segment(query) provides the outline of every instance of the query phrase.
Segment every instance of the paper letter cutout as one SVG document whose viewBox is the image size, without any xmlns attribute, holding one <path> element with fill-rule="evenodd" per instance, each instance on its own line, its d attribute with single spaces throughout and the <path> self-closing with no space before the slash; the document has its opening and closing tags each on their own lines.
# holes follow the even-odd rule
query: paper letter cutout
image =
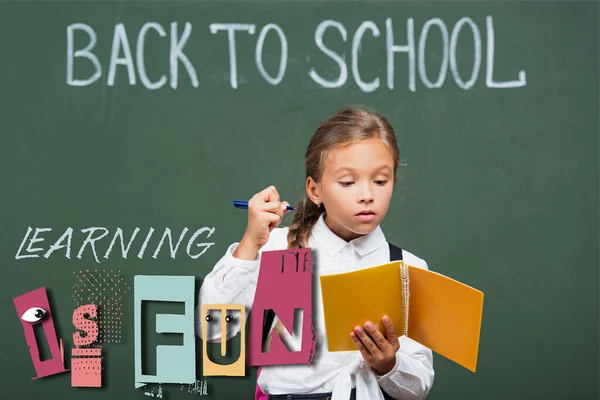
<svg viewBox="0 0 600 400">
<path fill-rule="evenodd" d="M 196 335 L 204 341 L 212 343 L 220 343 L 223 336 L 228 340 L 236 336 L 240 331 L 242 327 L 240 315 L 242 313 L 238 310 L 227 309 L 222 311 L 227 311 L 226 318 L 228 314 L 233 319 L 226 323 L 226 335 L 224 335 L 221 329 L 221 309 L 209 308 L 209 312 L 203 316 L 202 313 L 202 304 L 200 304 L 196 309 L 196 318 L 195 322 L 196 328 Z M 203 332 L 203 322 L 208 316 L 210 316 L 210 320 L 207 320 L 207 330 Z"/>
<path fill-rule="evenodd" d="M 194 292 L 195 280 L 194 276 L 149 276 L 135 275 L 134 280 L 134 319 L 135 341 L 135 387 L 139 388 L 147 383 L 170 383 L 193 384 L 196 380 L 195 354 L 194 313 Z M 183 346 L 163 345 L 158 345 L 156 351 L 156 369 L 157 373 L 155 376 L 142 374 L 142 338 L 141 329 L 142 301 L 154 301 L 183 302 L 185 311 L 184 315 L 170 314 L 157 314 L 156 319 L 156 333 L 183 333 Z"/>
<path fill-rule="evenodd" d="M 102 370 L 101 361 L 101 349 L 97 348 L 98 352 L 92 355 L 94 357 L 72 357 L 71 362 L 72 373 L 71 380 L 71 387 L 101 387 L 102 385 L 101 368 Z M 75 352 L 72 356 L 76 356 Z"/>
<path fill-rule="evenodd" d="M 73 348 L 72 353 L 71 366 L 72 370 L 71 379 L 71 387 L 102 387 L 102 382 L 101 375 L 102 371 L 101 358 L 101 348 Z M 81 306 L 74 310 L 72 318 L 73 325 L 87 334 L 84 338 L 78 330 L 73 335 L 73 341 L 76 346 L 83 346 L 92 344 L 98 339 L 98 323 L 89 319 L 97 317 L 97 306 L 93 304 L 89 304 Z M 84 314 L 88 314 L 87 319 Z M 77 358 L 77 356 L 82 357 L 86 358 Z"/>
<path fill-rule="evenodd" d="M 68 371 L 64 366 L 64 356 L 62 346 L 60 346 L 55 329 L 50 306 L 45 287 L 42 287 L 21 295 L 13 299 L 18 317 L 23 326 L 26 342 L 29 348 L 30 355 L 36 371 L 37 376 L 31 379 L 40 378 Z M 44 361 L 40 360 L 39 349 L 36 340 L 33 325 L 41 323 L 48 343 L 52 358 Z M 38 322 L 27 322 L 21 318 L 30 308 L 40 308 L 46 312 Z"/>
<path fill-rule="evenodd" d="M 98 336 L 98 326 L 96 322 L 89 319 L 88 318 L 97 318 L 97 306 L 93 304 L 81 306 L 74 310 L 72 318 L 72 323 L 76 328 L 85 332 L 87 336 L 83 337 L 79 331 L 73 334 L 73 339 L 75 346 L 82 346 L 89 345 L 96 341 Z M 87 319 L 85 313 L 89 315 Z"/>
<path fill-rule="evenodd" d="M 248 351 L 249 355 L 248 360 L 250 365 L 277 365 L 310 363 L 314 356 L 317 337 L 312 322 L 312 256 L 311 249 L 304 248 L 262 252 L 259 273 L 255 298 L 250 317 L 250 345 Z M 263 353 L 261 344 L 264 310 L 272 309 L 289 332 L 293 332 L 294 315 L 295 309 L 303 309 L 302 334 L 302 343 L 300 351 L 289 351 L 277 333 L 272 335 L 270 351 Z"/>
<path fill-rule="evenodd" d="M 241 336 L 240 345 L 240 356 L 234 363 L 225 365 L 218 364 L 211 361 L 208 357 L 207 351 L 208 341 L 203 339 L 203 376 L 245 376 L 245 350 L 246 346 L 245 333 L 245 327 L 246 317 L 244 305 L 222 304 L 203 304 L 201 313 L 202 321 L 202 332 L 208 332 L 206 316 L 209 310 L 220 310 L 221 334 L 221 352 L 222 356 L 226 356 L 226 345 L 227 339 L 223 339 L 223 332 L 227 333 L 227 311 L 236 311 L 240 318 L 240 332 Z"/>
</svg>

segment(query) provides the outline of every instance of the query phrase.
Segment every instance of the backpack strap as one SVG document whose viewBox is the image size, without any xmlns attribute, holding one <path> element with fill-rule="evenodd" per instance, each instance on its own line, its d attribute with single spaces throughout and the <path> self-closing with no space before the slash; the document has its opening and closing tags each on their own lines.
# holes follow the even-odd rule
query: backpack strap
<svg viewBox="0 0 600 400">
<path fill-rule="evenodd" d="M 388 242 L 390 255 L 390 261 L 402 261 L 403 259 L 402 249 Z"/>
</svg>

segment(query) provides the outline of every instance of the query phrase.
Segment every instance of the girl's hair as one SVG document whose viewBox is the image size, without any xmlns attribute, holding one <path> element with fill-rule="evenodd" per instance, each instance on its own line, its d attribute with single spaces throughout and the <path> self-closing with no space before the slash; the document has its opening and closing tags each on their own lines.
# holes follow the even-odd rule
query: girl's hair
<svg viewBox="0 0 600 400">
<path fill-rule="evenodd" d="M 380 114 L 370 109 L 360 106 L 354 106 L 341 109 L 319 125 L 312 137 L 306 150 L 305 159 L 306 178 L 311 177 L 318 183 L 321 181 L 324 164 L 329 154 L 335 149 L 354 144 L 366 139 L 379 138 L 389 149 L 392 154 L 394 162 L 394 185 L 396 181 L 396 171 L 399 164 L 400 156 L 394 131 L 388 120 Z M 289 228 L 288 239 L 288 248 L 307 248 L 311 230 L 321 214 L 325 212 L 324 205 L 318 207 L 311 200 L 305 191 L 303 198 L 296 206 L 296 210 Z"/>
</svg>

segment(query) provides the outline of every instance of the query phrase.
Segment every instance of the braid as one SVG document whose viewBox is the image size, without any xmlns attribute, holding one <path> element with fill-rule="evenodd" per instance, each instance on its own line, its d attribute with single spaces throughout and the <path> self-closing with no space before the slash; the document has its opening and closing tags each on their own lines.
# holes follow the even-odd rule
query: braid
<svg viewBox="0 0 600 400">
<path fill-rule="evenodd" d="M 298 204 L 291 223 L 289 229 L 287 238 L 288 242 L 288 248 L 308 248 L 308 241 L 311 231 L 321 214 L 325 212 L 324 207 L 317 207 L 310 199 L 305 192 L 303 199 Z"/>
</svg>

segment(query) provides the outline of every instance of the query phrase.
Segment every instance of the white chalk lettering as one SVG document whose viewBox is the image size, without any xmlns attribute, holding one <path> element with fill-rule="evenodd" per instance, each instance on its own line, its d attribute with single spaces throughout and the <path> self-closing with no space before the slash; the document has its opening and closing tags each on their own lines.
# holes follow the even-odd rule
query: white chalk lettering
<svg viewBox="0 0 600 400">
<path fill-rule="evenodd" d="M 116 241 L 117 237 L 120 238 L 122 257 L 126 259 L 130 248 L 135 238 L 140 230 L 138 227 L 136 227 L 126 247 L 125 248 L 124 241 L 123 232 L 121 228 L 117 228 L 117 230 L 104 256 L 105 259 L 108 259 L 114 245 Z"/>
<path fill-rule="evenodd" d="M 315 32 L 314 40 L 320 50 L 334 60 L 338 64 L 340 71 L 338 79 L 334 81 L 329 81 L 323 78 L 312 67 L 309 73 L 310 77 L 319 85 L 326 88 L 335 88 L 343 86 L 346 82 L 348 73 L 346 64 L 343 58 L 339 55 L 325 46 L 323 42 L 323 36 L 326 30 L 330 27 L 336 28 L 340 33 L 345 44 L 347 37 L 347 32 L 343 24 L 339 22 L 331 20 L 326 20 L 319 24 Z"/>
<path fill-rule="evenodd" d="M 155 90 L 164 86 L 167 80 L 166 74 L 161 75 L 160 79 L 156 82 L 152 82 L 147 75 L 144 59 L 145 36 L 148 30 L 152 29 L 158 33 L 161 37 L 165 37 L 166 33 L 160 24 L 153 22 L 149 22 L 144 24 L 139 33 L 136 48 L 136 58 L 138 74 L 143 85 L 150 90 Z"/>
<path fill-rule="evenodd" d="M 136 81 L 133 60 L 124 25 L 120 23 L 115 26 L 111 51 L 111 56 L 109 66 L 109 71 L 107 81 L 107 86 L 113 86 L 115 79 L 117 65 L 124 65 L 127 67 L 129 83 L 131 85 L 135 85 Z M 121 47 L 123 50 L 124 58 L 119 57 Z"/>
<path fill-rule="evenodd" d="M 97 256 L 95 246 L 95 242 L 105 237 L 108 233 L 108 229 L 101 227 L 93 227 L 89 228 L 83 229 L 80 231 L 83 233 L 89 232 L 87 237 L 84 241 L 77 256 L 77 258 L 81 259 L 86 246 L 87 246 L 89 243 L 92 249 L 92 252 L 97 263 L 100 263 Z M 92 238 L 93 234 L 100 229 L 103 233 L 98 237 Z"/>
<path fill-rule="evenodd" d="M 206 231 L 208 231 L 207 239 L 214 233 L 215 229 L 214 227 L 212 228 L 205 227 L 196 231 L 192 236 L 189 241 L 186 249 L 188 256 L 192 258 L 192 259 L 196 259 L 203 255 L 209 248 L 215 244 L 214 242 L 195 243 L 197 247 L 203 247 L 204 249 L 199 254 L 191 255 L 191 249 L 192 245 L 199 235 L 200 235 Z"/>
<path fill-rule="evenodd" d="M 88 25 L 81 23 L 76 23 L 68 26 L 67 29 L 67 75 L 66 80 L 68 85 L 75 86 L 86 86 L 92 84 L 101 77 L 101 66 L 98 57 L 90 51 L 95 47 L 97 39 L 95 31 Z M 74 58 L 78 58 L 81 57 L 86 58 L 94 64 L 95 71 L 88 79 L 74 79 Z M 86 32 L 89 37 L 89 42 L 87 46 L 74 52 L 74 30 L 80 30 Z"/>
<path fill-rule="evenodd" d="M 263 78 L 272 85 L 276 85 L 280 83 L 284 77 L 287 65 L 288 51 L 288 45 L 286 37 L 282 29 L 277 24 L 267 24 L 260 32 L 257 43 L 255 53 L 255 59 L 257 67 Z M 262 59 L 264 42 L 267 34 L 271 29 L 276 31 L 279 37 L 281 49 L 280 63 L 278 73 L 275 78 L 271 77 L 265 70 Z"/>
<path fill-rule="evenodd" d="M 87 248 L 91 248 L 91 252 L 96 262 L 100 263 L 97 253 L 100 247 L 109 244 L 103 259 L 109 259 L 113 249 L 119 239 L 122 259 L 127 259 L 129 253 L 138 238 L 140 228 L 136 227 L 126 245 L 123 230 L 118 227 L 108 243 L 109 229 L 102 227 L 91 227 L 80 230 L 84 237 L 74 238 L 82 242 L 77 257 L 81 260 Z M 51 228 L 35 228 L 35 230 L 30 226 L 21 242 L 14 259 L 40 258 L 39 254 L 34 254 L 45 250 L 41 247 L 34 247 L 34 244 L 44 242 L 45 239 L 39 236 L 41 233 L 53 231 Z M 192 259 L 196 259 L 205 254 L 207 250 L 215 244 L 214 242 L 201 242 L 197 239 L 204 233 L 209 239 L 215 231 L 214 227 L 203 227 L 196 230 L 187 242 L 186 253 Z M 167 238 L 169 245 L 171 258 L 175 259 L 190 229 L 185 227 L 174 244 L 171 229 L 166 227 L 162 236 L 151 258 L 156 260 Z M 48 248 L 43 257 L 47 259 L 52 255 L 56 256 L 56 250 L 65 249 L 64 255 L 67 259 L 71 259 L 71 247 L 74 237 L 74 228 L 68 227 L 60 237 Z M 146 249 L 154 233 L 154 228 L 150 227 L 137 256 L 142 259 Z M 193 252 L 193 246 L 202 249 L 198 254 Z"/>
<path fill-rule="evenodd" d="M 450 40 L 450 68 L 454 79 L 458 86 L 463 89 L 470 89 L 475 83 L 478 77 L 481 64 L 481 38 L 479 30 L 476 24 L 469 17 L 464 17 L 457 22 L 453 29 Z M 469 25 L 473 34 L 474 46 L 474 57 L 473 66 L 470 78 L 467 82 L 463 81 L 459 73 L 457 64 L 456 49 L 459 35 L 462 28 L 465 24 Z"/>
<path fill-rule="evenodd" d="M 526 86 L 526 74 L 524 69 L 518 69 L 518 80 L 498 80 L 494 74 L 503 76 L 503 72 L 495 70 L 496 36 L 493 17 L 489 15 L 479 21 L 465 16 L 461 17 L 452 25 L 441 18 L 432 18 L 425 21 L 421 29 L 416 28 L 413 17 L 393 19 L 384 15 L 385 29 L 374 20 L 361 20 L 350 41 L 344 21 L 333 19 L 317 20 L 313 34 L 314 44 L 305 43 L 305 49 L 296 47 L 292 56 L 289 38 L 283 28 L 274 21 L 261 27 L 252 23 L 209 23 L 209 32 L 194 33 L 211 37 L 221 32 L 227 33 L 227 49 L 223 48 L 223 57 L 228 57 L 228 63 L 222 66 L 223 70 L 229 66 L 228 80 L 232 89 L 238 89 L 243 78 L 241 68 L 253 60 L 238 60 L 238 50 L 250 40 L 254 43 L 254 63 L 264 85 L 279 86 L 290 73 L 288 66 L 298 64 L 304 58 L 309 76 L 315 87 L 330 89 L 341 88 L 347 84 L 349 72 L 359 90 L 370 94 L 386 87 L 390 90 L 396 90 L 396 81 L 404 83 L 406 78 L 408 91 L 415 92 L 418 78 L 423 89 L 435 89 L 445 87 L 450 76 L 461 90 L 471 90 L 481 81 L 481 88 L 517 88 Z M 138 33 L 133 56 L 125 25 L 121 23 L 114 24 L 111 48 L 101 54 L 96 45 L 100 38 L 91 26 L 81 23 L 67 25 L 66 83 L 71 86 L 88 86 L 101 79 L 104 71 L 108 71 L 106 79 L 107 86 L 122 84 L 136 85 L 138 77 L 143 89 L 156 90 L 169 86 L 176 90 L 180 83 L 180 68 L 182 64 L 193 88 L 199 88 L 198 74 L 191 60 L 193 55 L 204 60 L 212 59 L 213 54 L 205 54 L 203 49 L 192 43 L 192 24 L 188 22 L 170 22 L 170 30 L 165 23 L 150 21 L 142 23 Z M 169 71 L 154 71 L 146 60 L 152 45 L 169 45 Z M 380 47 L 385 33 L 385 55 L 366 58 L 364 54 L 378 54 L 366 51 L 374 42 Z M 209 68 L 204 71 L 204 82 L 210 85 L 215 81 L 213 72 Z M 311 46 L 315 47 L 322 64 L 311 64 Z M 118 65 L 122 74 L 127 73 L 127 80 L 123 78 L 117 83 Z M 473 45 L 462 46 L 470 41 L 469 35 L 473 36 Z M 23 248 L 19 256 L 30 257 Z M 280 41 L 277 48 L 268 40 Z M 442 44 L 438 49 L 438 29 Z M 481 36 L 487 32 L 487 41 Z M 459 72 L 459 64 L 465 66 Z M 381 71 L 385 66 L 385 77 Z"/>
<path fill-rule="evenodd" d="M 33 258 L 40 257 L 37 255 L 21 255 L 21 252 L 33 228 L 29 227 L 20 245 L 16 255 L 14 259 Z"/>
<path fill-rule="evenodd" d="M 513 81 L 497 82 L 493 80 L 495 45 L 495 41 L 493 19 L 491 16 L 486 16 L 487 36 L 487 58 L 486 81 L 487 87 L 494 88 L 509 88 L 522 87 L 526 85 L 526 74 L 524 70 L 519 70 L 519 80 Z"/>
<path fill-rule="evenodd" d="M 443 21 L 438 18 L 427 20 L 421 32 L 418 47 L 418 62 L 419 74 L 424 85 L 428 88 L 440 88 L 444 83 L 446 77 L 448 65 L 448 42 L 449 42 L 447 29 Z M 442 48 L 443 54 L 440 67 L 440 71 L 436 83 L 431 82 L 427 76 L 425 65 L 425 51 L 428 33 L 430 28 L 433 25 L 438 26 L 442 35 L 442 42 L 443 40 Z"/>
<path fill-rule="evenodd" d="M 230 68 L 230 83 L 232 88 L 236 89 L 238 85 L 237 82 L 237 59 L 236 52 L 235 31 L 247 31 L 250 35 L 254 35 L 255 31 L 255 24 L 241 24 L 227 23 L 223 24 L 219 23 L 214 23 L 209 25 L 210 33 L 214 34 L 225 29 L 228 33 L 229 60 Z"/>
<path fill-rule="evenodd" d="M 171 22 L 171 35 L 170 58 L 170 69 L 171 77 L 170 84 L 173 89 L 176 89 L 178 85 L 178 60 L 184 65 L 194 87 L 197 88 L 199 84 L 195 69 L 188 58 L 183 52 L 183 49 L 187 42 L 191 34 L 192 26 L 189 22 L 185 23 L 184 31 L 181 38 L 178 41 L 178 27 L 177 22 Z"/>
<path fill-rule="evenodd" d="M 380 85 L 380 81 L 379 76 L 369 83 L 362 81 L 359 70 L 358 63 L 358 55 L 364 33 L 368 29 L 372 32 L 373 36 L 377 38 L 380 36 L 380 32 L 377 26 L 371 21 L 364 21 L 355 32 L 352 45 L 352 71 L 355 82 L 364 92 L 374 92 Z"/>
<path fill-rule="evenodd" d="M 148 243 L 150 239 L 153 234 L 154 230 L 151 226 L 149 230 L 149 231 L 138 254 L 138 258 L 142 259 L 144 253 Z"/>
<path fill-rule="evenodd" d="M 389 89 L 394 89 L 395 62 L 394 58 L 394 54 L 398 52 L 404 52 L 408 54 L 408 86 L 410 91 L 415 92 L 416 90 L 415 75 L 415 54 L 414 31 L 414 22 L 412 17 L 407 20 L 407 45 L 394 45 L 394 37 L 393 26 L 391 18 L 386 18 L 386 37 L 387 59 L 387 85 Z"/>
<path fill-rule="evenodd" d="M 48 250 L 43 257 L 47 259 L 55 251 L 61 248 L 67 247 L 67 249 L 65 254 L 66 258 L 70 259 L 71 246 L 73 230 L 70 226 L 65 232 Z M 61 244 L 66 238 L 67 240 L 67 244 Z"/>
<path fill-rule="evenodd" d="M 175 259 L 177 250 L 181 242 L 189 229 L 185 227 L 180 235 L 179 239 L 174 248 L 172 241 L 172 237 L 170 228 L 166 228 L 164 233 L 152 257 L 156 259 L 162 247 L 164 241 L 167 236 L 169 238 L 169 242 L 171 254 L 171 258 Z"/>
<path fill-rule="evenodd" d="M 26 242 L 27 244 L 27 239 L 32 230 L 30 226 L 28 227 L 27 228 L 27 233 L 25 233 L 25 236 L 21 242 L 21 246 L 20 244 L 18 251 L 17 249 L 17 254 L 15 257 L 15 259 L 19 260 L 23 258 L 33 258 L 38 257 L 37 255 L 33 254 L 21 255 L 21 251 L 23 250 L 23 245 L 24 247 Z"/>
<path fill-rule="evenodd" d="M 31 246 L 35 243 L 43 242 L 45 238 L 38 238 L 38 234 L 43 232 L 47 232 L 53 230 L 50 228 L 36 228 L 36 229 L 33 236 L 30 240 L 29 244 L 26 250 L 29 253 L 33 253 L 41 251 L 43 251 L 43 248 L 31 248 Z M 40 257 L 37 255 L 35 255 L 35 257 Z"/>
</svg>

